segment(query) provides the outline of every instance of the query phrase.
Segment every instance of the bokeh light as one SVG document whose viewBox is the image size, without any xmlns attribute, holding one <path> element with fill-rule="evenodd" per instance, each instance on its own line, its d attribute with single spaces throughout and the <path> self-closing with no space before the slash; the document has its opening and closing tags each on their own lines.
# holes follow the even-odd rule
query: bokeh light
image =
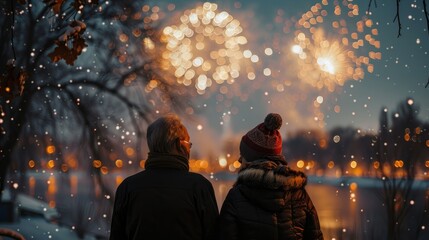
<svg viewBox="0 0 429 240">
<path fill-rule="evenodd" d="M 332 92 L 338 86 L 343 86 L 346 81 L 351 80 L 359 80 L 364 78 L 366 72 L 372 73 L 374 69 L 372 61 L 376 59 L 381 59 L 381 54 L 378 50 L 380 47 L 380 41 L 376 40 L 378 31 L 373 22 L 367 15 L 360 10 L 358 5 L 348 1 L 333 1 L 324 0 L 313 5 L 310 10 L 303 14 L 296 24 L 295 37 L 291 52 L 295 54 L 298 62 L 299 70 L 298 76 L 303 81 L 319 89 L 325 88 Z"/>
<path fill-rule="evenodd" d="M 180 18 L 180 23 L 168 26 L 163 29 L 163 36 L 162 40 L 166 45 L 166 50 L 162 53 L 162 57 L 165 61 L 164 66 L 165 70 L 173 72 L 176 78 L 178 83 L 187 86 L 193 85 L 199 94 L 203 94 L 214 84 L 233 84 L 240 75 L 248 76 L 249 80 L 253 76 L 248 74 L 254 71 L 252 68 L 246 68 L 245 74 L 243 70 L 246 61 L 248 66 L 252 62 L 257 62 L 259 57 L 247 49 L 243 50 L 244 45 L 249 41 L 245 36 L 241 35 L 243 31 L 240 22 L 227 12 L 218 10 L 218 5 L 213 3 L 206 2 L 202 5 L 198 6 L 194 9 L 186 10 Z M 265 53 L 270 54 L 269 49 Z"/>
</svg>

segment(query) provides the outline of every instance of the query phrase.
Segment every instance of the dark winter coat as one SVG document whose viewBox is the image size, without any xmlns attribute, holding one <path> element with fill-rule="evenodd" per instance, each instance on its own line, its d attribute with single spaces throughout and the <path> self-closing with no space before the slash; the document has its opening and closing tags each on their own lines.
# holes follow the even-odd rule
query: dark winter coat
<svg viewBox="0 0 429 240">
<path fill-rule="evenodd" d="M 314 240 L 323 239 L 316 210 L 309 196 L 304 188 L 307 182 L 306 176 L 301 172 L 295 171 L 286 166 L 270 161 L 256 161 L 256 163 L 252 162 L 250 166 L 240 171 L 235 185 L 229 192 L 222 206 L 220 216 L 220 240 L 227 240 L 299 240 L 303 239 Z"/>
<path fill-rule="evenodd" d="M 183 240 L 205 240 L 214 238 L 219 214 L 212 185 L 204 176 L 188 171 L 188 161 L 184 157 L 172 155 L 152 154 L 146 162 L 146 170 L 129 177 L 122 182 L 117 189 L 112 219 L 110 240 L 135 240 L 139 239 L 150 240 L 172 239 Z"/>
</svg>

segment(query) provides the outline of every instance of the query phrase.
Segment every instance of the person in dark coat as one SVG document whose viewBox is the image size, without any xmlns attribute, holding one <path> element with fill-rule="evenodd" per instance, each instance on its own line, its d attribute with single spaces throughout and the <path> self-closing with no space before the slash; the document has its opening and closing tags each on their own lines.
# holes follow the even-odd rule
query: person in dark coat
<svg viewBox="0 0 429 240">
<path fill-rule="evenodd" d="M 190 172 L 188 162 L 192 144 L 186 128 L 176 115 L 168 115 L 158 119 L 147 128 L 147 140 L 149 152 L 145 165 L 145 170 L 127 178 L 117 187 L 111 225 L 110 240 L 135 240 L 139 239 L 152 240 L 172 239 L 183 240 L 209 240 L 215 238 L 219 213 L 212 184 L 206 178 L 199 174 Z"/>
<path fill-rule="evenodd" d="M 307 179 L 304 173 L 290 169 L 282 153 L 282 140 L 279 132 L 282 122 L 281 116 L 274 113 L 269 113 L 263 122 L 251 130 L 242 137 L 240 145 L 240 157 L 241 165 L 236 182 L 228 194 L 221 208 L 219 240 L 299 240 L 303 239 L 314 240 L 324 239 L 321 231 L 317 213 L 314 205 L 305 189 Z"/>
</svg>

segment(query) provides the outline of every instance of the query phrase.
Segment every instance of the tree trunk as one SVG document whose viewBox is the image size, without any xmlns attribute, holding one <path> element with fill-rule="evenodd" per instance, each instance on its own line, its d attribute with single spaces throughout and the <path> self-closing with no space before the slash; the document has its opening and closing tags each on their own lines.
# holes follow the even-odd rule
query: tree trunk
<svg viewBox="0 0 429 240">
<path fill-rule="evenodd" d="M 5 128 L 0 140 L 0 151 L 1 155 L 0 168 L 0 200 L 6 185 L 6 179 L 9 167 L 12 161 L 12 154 L 15 148 L 18 143 L 22 128 L 25 122 L 25 114 L 27 110 L 29 102 L 23 99 L 29 98 L 31 94 L 24 94 L 23 96 L 15 98 L 10 103 L 3 107 L 9 109 L 4 109 L 6 117 L 7 117 L 2 125 Z"/>
</svg>

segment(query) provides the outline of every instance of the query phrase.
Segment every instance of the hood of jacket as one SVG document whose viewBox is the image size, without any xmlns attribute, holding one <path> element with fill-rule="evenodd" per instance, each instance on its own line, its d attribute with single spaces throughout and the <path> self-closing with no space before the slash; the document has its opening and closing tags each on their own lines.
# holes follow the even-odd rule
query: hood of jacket
<svg viewBox="0 0 429 240">
<path fill-rule="evenodd" d="M 269 211 L 277 211 L 285 207 L 294 191 L 304 188 L 307 183 L 307 176 L 302 172 L 291 169 L 286 165 L 279 164 L 271 161 L 256 161 L 258 162 L 253 162 L 239 172 L 237 181 L 235 185 L 240 191 L 249 201 L 258 206 Z"/>
</svg>

